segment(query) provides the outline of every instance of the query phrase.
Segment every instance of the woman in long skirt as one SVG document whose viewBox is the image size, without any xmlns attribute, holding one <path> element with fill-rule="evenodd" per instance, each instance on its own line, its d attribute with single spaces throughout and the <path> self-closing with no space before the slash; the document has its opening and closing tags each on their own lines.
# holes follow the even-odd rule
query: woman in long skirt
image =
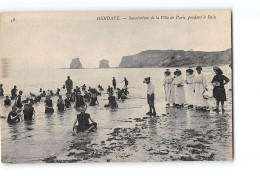
<svg viewBox="0 0 260 176">
<path fill-rule="evenodd" d="M 207 81 L 203 74 L 202 73 L 202 67 L 199 66 L 196 68 L 197 74 L 194 78 L 194 89 L 195 97 L 195 101 L 194 105 L 195 105 L 197 109 L 202 109 L 206 110 L 208 107 L 209 106 L 207 101 L 208 100 L 203 97 L 203 93 L 208 90 L 207 87 Z"/>
<path fill-rule="evenodd" d="M 195 95 L 194 90 L 194 76 L 193 72 L 195 72 L 191 69 L 187 69 L 186 72 L 186 81 L 185 81 L 187 85 L 187 96 L 186 101 L 188 105 L 189 108 L 193 108 Z"/>
<path fill-rule="evenodd" d="M 171 97 L 171 93 L 172 79 L 170 75 L 171 74 L 169 70 L 170 69 L 167 69 L 164 74 L 165 76 L 164 82 L 163 86 L 164 84 L 165 96 L 166 106 L 169 106 L 172 102 Z"/>
<path fill-rule="evenodd" d="M 213 69 L 216 75 L 213 78 L 211 82 L 212 83 L 214 88 L 213 89 L 213 96 L 216 100 L 216 108 L 212 111 L 219 111 L 219 104 L 221 101 L 221 107 L 223 112 L 224 110 L 224 101 L 226 101 L 226 93 L 224 85 L 228 83 L 230 81 L 223 73 L 221 69 L 217 67 L 213 67 Z"/>
<path fill-rule="evenodd" d="M 181 71 L 180 70 L 176 70 L 175 73 L 176 74 L 175 83 L 174 82 L 175 86 L 175 104 L 178 106 L 183 106 L 185 102 L 185 96 L 184 85 L 184 81 L 181 75 L 182 75 Z"/>
</svg>

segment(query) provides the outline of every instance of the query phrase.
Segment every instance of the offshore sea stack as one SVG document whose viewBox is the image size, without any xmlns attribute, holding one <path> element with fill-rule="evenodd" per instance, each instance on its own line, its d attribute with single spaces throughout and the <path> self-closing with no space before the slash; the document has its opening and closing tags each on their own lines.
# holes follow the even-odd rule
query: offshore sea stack
<svg viewBox="0 0 260 176">
<path fill-rule="evenodd" d="M 104 59 L 102 60 L 101 60 L 99 64 L 99 68 L 110 68 L 109 63 L 109 61 Z"/>
<path fill-rule="evenodd" d="M 72 59 L 70 66 L 70 69 L 82 69 L 83 68 L 79 58 L 74 58 L 76 59 Z"/>
</svg>

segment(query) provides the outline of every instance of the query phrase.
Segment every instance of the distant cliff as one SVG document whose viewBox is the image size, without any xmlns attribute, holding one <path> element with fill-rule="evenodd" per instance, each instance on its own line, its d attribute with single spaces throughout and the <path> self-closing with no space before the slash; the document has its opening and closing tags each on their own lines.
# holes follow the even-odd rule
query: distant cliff
<svg viewBox="0 0 260 176">
<path fill-rule="evenodd" d="M 70 69 L 82 69 L 82 65 L 79 58 L 74 58 L 76 59 L 72 59 L 70 66 Z"/>
<path fill-rule="evenodd" d="M 198 65 L 205 66 L 213 66 L 229 64 L 231 63 L 231 59 L 232 55 L 231 53 L 231 49 L 228 49 L 228 50 L 216 52 L 191 51 L 177 50 L 151 50 L 143 51 L 135 55 L 125 56 L 122 59 L 120 65 L 119 63 L 119 67 L 124 68 L 131 68 L 154 67 L 175 67 L 194 66 Z"/>
<path fill-rule="evenodd" d="M 109 61 L 104 59 L 102 60 L 101 60 L 99 64 L 99 68 L 110 68 L 109 63 Z"/>
</svg>

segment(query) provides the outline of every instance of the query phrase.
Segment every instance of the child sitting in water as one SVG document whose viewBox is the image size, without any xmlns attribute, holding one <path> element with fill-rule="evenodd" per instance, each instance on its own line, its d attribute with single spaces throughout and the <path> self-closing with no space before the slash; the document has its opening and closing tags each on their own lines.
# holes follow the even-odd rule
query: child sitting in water
<svg viewBox="0 0 260 176">
<path fill-rule="evenodd" d="M 78 109 L 82 112 L 79 114 L 78 114 L 76 119 L 73 125 L 73 132 L 74 132 L 76 128 L 76 133 L 81 132 L 89 132 L 95 129 L 97 129 L 97 123 L 95 122 L 94 121 L 90 116 L 91 115 L 85 112 L 86 110 L 86 106 L 83 106 Z M 89 120 L 93 122 L 90 124 Z M 77 122 L 78 124 L 76 127 Z"/>
<path fill-rule="evenodd" d="M 109 102 L 106 106 L 105 104 L 105 107 L 117 108 L 118 107 L 115 96 L 114 97 L 112 93 L 110 93 L 108 98 Z"/>
<path fill-rule="evenodd" d="M 17 108 L 14 104 L 14 106 L 12 106 L 12 110 L 8 115 L 7 121 L 9 124 L 13 124 L 19 122 L 20 122 L 20 117 L 18 113 L 17 112 Z"/>
<path fill-rule="evenodd" d="M 65 106 L 66 108 L 70 108 L 71 107 L 71 103 L 72 99 L 71 101 L 71 96 L 68 92 L 66 95 L 66 99 L 64 100 L 65 102 Z"/>
<path fill-rule="evenodd" d="M 65 106 L 65 105 L 61 95 L 59 95 L 59 100 L 58 98 L 57 103 L 58 111 L 62 112 L 63 110 L 64 112 Z"/>
<path fill-rule="evenodd" d="M 9 96 L 6 96 L 5 100 L 4 101 L 4 105 L 6 106 L 10 106 L 11 104 L 11 98 L 10 100 Z"/>
<path fill-rule="evenodd" d="M 50 95 L 47 95 L 46 98 L 45 102 L 44 100 L 45 104 L 45 113 L 53 113 L 54 112 L 53 105 Z"/>
</svg>

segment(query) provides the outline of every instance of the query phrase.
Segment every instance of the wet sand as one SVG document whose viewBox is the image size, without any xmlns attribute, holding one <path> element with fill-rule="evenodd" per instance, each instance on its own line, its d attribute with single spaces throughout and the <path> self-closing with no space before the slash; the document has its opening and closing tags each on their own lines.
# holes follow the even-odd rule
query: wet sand
<svg viewBox="0 0 260 176">
<path fill-rule="evenodd" d="M 136 162 L 140 161 L 144 162 L 157 161 L 155 162 L 170 161 L 201 161 L 232 160 L 232 118 L 229 111 L 217 113 L 212 111 L 206 112 L 185 108 L 179 109 L 171 107 L 166 109 L 167 114 L 162 114 L 162 116 L 128 118 L 125 122 L 125 126 L 130 123 L 134 126 L 130 128 L 124 126 L 107 130 L 105 139 L 95 138 L 96 132 L 84 133 L 77 134 L 77 136 L 65 152 L 59 155 L 46 158 L 42 162 L 53 163 L 88 162 Z"/>
</svg>

